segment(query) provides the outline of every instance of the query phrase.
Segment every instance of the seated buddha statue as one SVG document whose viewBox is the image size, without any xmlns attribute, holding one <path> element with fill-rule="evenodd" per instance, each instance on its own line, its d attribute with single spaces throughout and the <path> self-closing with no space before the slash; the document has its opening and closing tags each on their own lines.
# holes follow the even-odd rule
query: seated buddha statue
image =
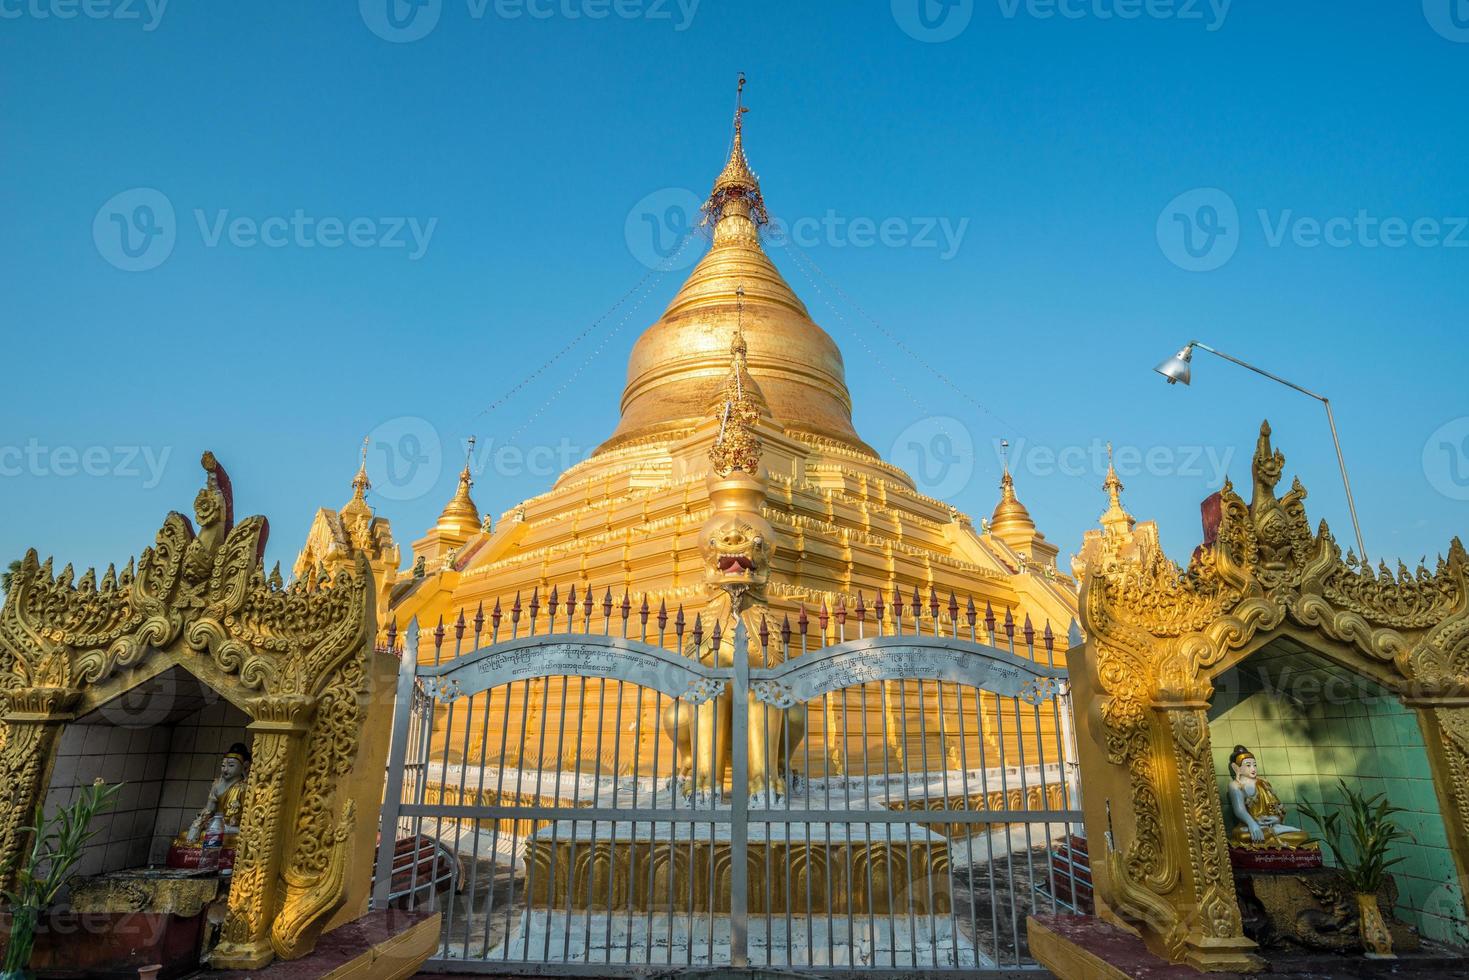
<svg viewBox="0 0 1469 980">
<path fill-rule="evenodd" d="M 1236 745 L 1228 760 L 1233 777 L 1228 788 L 1230 807 L 1236 822 L 1229 835 L 1231 846 L 1279 849 L 1316 848 L 1308 831 L 1285 824 L 1285 808 L 1267 780 L 1258 774 L 1258 764 L 1254 755 L 1242 745 Z"/>
<path fill-rule="evenodd" d="M 224 846 L 229 849 L 235 846 L 243 810 L 246 780 L 251 761 L 250 751 L 242 743 L 234 743 L 221 759 L 219 772 L 212 784 L 206 802 L 188 828 L 175 839 L 175 844 L 198 844 L 215 816 L 221 817 L 224 828 Z"/>
</svg>

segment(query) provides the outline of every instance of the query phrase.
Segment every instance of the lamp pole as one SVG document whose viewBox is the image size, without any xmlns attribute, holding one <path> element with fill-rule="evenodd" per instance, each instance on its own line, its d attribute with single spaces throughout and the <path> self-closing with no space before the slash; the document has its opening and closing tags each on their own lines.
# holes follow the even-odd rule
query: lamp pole
<svg viewBox="0 0 1469 980">
<path fill-rule="evenodd" d="M 1367 554 L 1361 531 L 1349 477 L 1335 422 L 1330 400 L 1324 396 L 1261 368 L 1195 340 L 1190 342 L 1174 356 L 1155 369 L 1167 379 L 1170 385 L 1181 381 L 1186 385 L 1190 383 L 1190 365 L 1193 349 L 1198 348 L 1308 396 L 1321 402 L 1325 409 L 1345 492 L 1348 507 L 1362 561 L 1367 561 Z"/>
</svg>

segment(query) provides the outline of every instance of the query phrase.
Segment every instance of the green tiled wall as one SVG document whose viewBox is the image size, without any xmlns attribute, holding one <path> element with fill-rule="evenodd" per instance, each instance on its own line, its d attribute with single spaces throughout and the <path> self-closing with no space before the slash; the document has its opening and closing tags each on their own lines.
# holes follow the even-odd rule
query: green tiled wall
<svg viewBox="0 0 1469 980">
<path fill-rule="evenodd" d="M 1329 806 L 1342 804 L 1339 778 L 1360 792 L 1386 793 L 1392 802 L 1410 811 L 1399 816 L 1400 824 L 1413 834 L 1414 842 L 1401 845 L 1396 855 L 1406 859 L 1392 869 L 1399 888 L 1398 917 L 1418 926 L 1424 936 L 1458 945 L 1469 945 L 1464 909 L 1416 715 L 1394 698 L 1355 679 L 1347 685 L 1301 683 L 1302 672 L 1292 672 L 1293 684 L 1269 683 L 1269 672 L 1247 673 L 1235 670 L 1221 678 L 1211 709 L 1211 735 L 1226 826 L 1234 826 L 1226 790 L 1230 776 L 1228 757 L 1236 744 L 1243 744 L 1255 754 L 1262 777 L 1268 778 L 1287 808 L 1287 823 L 1317 832 L 1294 805 L 1302 799 Z M 1328 848 L 1327 863 L 1334 863 Z"/>
</svg>

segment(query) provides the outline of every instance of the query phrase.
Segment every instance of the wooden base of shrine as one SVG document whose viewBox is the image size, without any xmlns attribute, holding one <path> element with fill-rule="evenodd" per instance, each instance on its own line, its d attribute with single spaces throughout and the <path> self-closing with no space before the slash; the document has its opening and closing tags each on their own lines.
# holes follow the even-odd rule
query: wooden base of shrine
<svg viewBox="0 0 1469 980">
<path fill-rule="evenodd" d="M 222 916 L 230 879 L 219 872 L 162 868 L 136 868 L 92 876 L 78 876 L 71 879 L 69 909 L 49 914 L 38 931 L 32 962 L 39 977 L 54 980 L 74 976 L 136 978 L 140 967 L 158 966 L 158 980 L 171 980 L 197 971 L 210 931 L 211 913 Z"/>
<path fill-rule="evenodd" d="M 1245 934 L 1266 950 L 1273 948 L 1292 948 L 1308 951 L 1361 953 L 1362 945 L 1355 895 L 1338 869 L 1317 867 L 1300 870 L 1245 871 L 1235 868 L 1234 878 Z M 1393 915 L 1399 897 L 1395 879 L 1387 874 L 1376 898 L 1396 953 L 1416 951 L 1419 947 L 1419 935 Z"/>
<path fill-rule="evenodd" d="M 209 980 L 400 980 L 414 975 L 439 946 L 441 913 L 410 912 L 385 910 L 374 912 L 322 935 L 311 954 L 296 960 L 276 961 L 261 969 L 209 972 L 201 975 Z"/>
<path fill-rule="evenodd" d="M 195 972 L 206 925 L 203 911 L 190 916 L 150 912 L 52 912 L 38 926 L 30 967 L 39 980 L 69 980 L 73 978 L 136 980 L 140 967 L 159 965 L 158 980 L 172 980 Z M 0 946 L 9 937 L 10 928 L 9 913 L 0 915 Z"/>
</svg>

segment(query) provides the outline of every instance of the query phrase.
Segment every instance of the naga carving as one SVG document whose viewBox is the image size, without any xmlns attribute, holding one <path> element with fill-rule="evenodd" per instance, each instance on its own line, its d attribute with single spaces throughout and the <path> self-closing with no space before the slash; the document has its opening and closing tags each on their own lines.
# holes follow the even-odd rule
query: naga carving
<svg viewBox="0 0 1469 980">
<path fill-rule="evenodd" d="M 211 453 L 203 454 L 205 484 L 194 500 L 194 522 L 178 512 L 168 514 L 154 544 L 120 572 L 110 566 L 99 581 L 90 569 L 74 584 L 70 565 L 57 574 L 31 550 L 14 573 L 0 618 L 0 691 L 4 697 L 0 744 L 0 866 L 26 844 L 23 825 L 45 792 L 44 775 L 62 726 L 158 672 L 176 666 L 187 670 L 249 714 L 255 761 L 247 780 L 229 912 L 212 965 L 254 969 L 276 956 L 294 958 L 309 952 L 329 917 L 366 893 L 366 882 L 349 883 L 343 869 L 353 862 L 367 868 L 374 845 L 369 828 L 356 825 L 357 810 L 377 808 L 382 766 L 365 759 L 362 742 L 373 690 L 370 639 L 374 619 L 371 572 L 362 558 L 327 588 L 283 587 L 278 567 L 267 575 L 262 563 L 269 523 L 259 515 L 235 523 L 229 476 Z"/>
<path fill-rule="evenodd" d="M 1455 736 L 1469 725 L 1469 558 L 1457 537 L 1434 569 L 1373 567 L 1350 551 L 1344 555 L 1323 521 L 1313 533 L 1305 511 L 1306 490 L 1297 479 L 1277 497 L 1285 462 L 1264 423 L 1252 463 L 1252 495 L 1247 504 L 1229 483 L 1203 503 L 1204 538 L 1185 569 L 1172 563 L 1155 547 L 1088 567 L 1081 595 L 1082 620 L 1088 639 L 1084 654 L 1071 662 L 1082 748 L 1083 797 L 1092 838 L 1110 842 L 1096 869 L 1100 908 L 1139 931 L 1157 952 L 1204 969 L 1249 969 L 1257 965 L 1244 938 L 1223 837 L 1223 822 L 1205 713 L 1216 676 L 1280 636 L 1290 636 L 1326 658 L 1398 694 L 1424 714 L 1434 779 L 1452 804 L 1443 816 L 1462 863 L 1469 815 L 1469 740 Z"/>
</svg>

